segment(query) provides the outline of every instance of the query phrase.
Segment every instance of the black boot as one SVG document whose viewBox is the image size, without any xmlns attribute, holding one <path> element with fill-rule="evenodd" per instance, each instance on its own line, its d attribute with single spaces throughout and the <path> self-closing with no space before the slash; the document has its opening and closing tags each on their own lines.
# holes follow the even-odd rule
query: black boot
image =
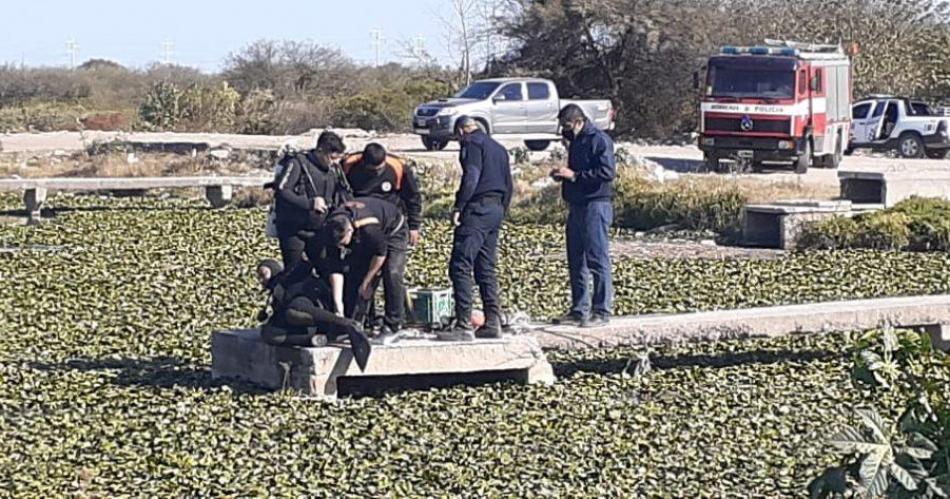
<svg viewBox="0 0 950 499">
<path fill-rule="evenodd" d="M 502 337 L 502 329 L 501 320 L 496 316 L 491 317 L 487 317 L 484 325 L 478 328 L 474 333 L 476 338 L 483 339 L 498 339 Z"/>
<path fill-rule="evenodd" d="M 457 319 L 452 328 L 447 331 L 442 331 L 437 333 L 437 337 L 440 341 L 463 342 L 467 342 L 474 341 L 475 337 L 475 332 L 469 320 L 463 320 Z"/>
</svg>

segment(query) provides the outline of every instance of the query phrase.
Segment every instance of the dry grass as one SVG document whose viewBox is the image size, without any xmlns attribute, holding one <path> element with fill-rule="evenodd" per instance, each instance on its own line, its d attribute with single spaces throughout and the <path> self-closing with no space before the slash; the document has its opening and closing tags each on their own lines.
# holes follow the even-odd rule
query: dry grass
<svg viewBox="0 0 950 499">
<path fill-rule="evenodd" d="M 51 177 L 150 177 L 173 176 L 192 176 L 212 174 L 225 175 L 244 174 L 256 170 L 256 165 L 240 162 L 222 162 L 206 156 L 195 157 L 173 154 L 129 154 L 115 153 L 96 155 L 79 153 L 67 156 L 48 155 L 34 156 L 0 155 L 0 176 L 16 176 L 26 178 Z"/>
</svg>

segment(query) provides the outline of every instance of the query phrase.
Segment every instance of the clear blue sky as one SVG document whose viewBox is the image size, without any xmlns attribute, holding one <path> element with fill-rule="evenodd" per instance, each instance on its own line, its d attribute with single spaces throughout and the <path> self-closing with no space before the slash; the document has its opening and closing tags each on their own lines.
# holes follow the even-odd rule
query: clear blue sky
<svg viewBox="0 0 950 499">
<path fill-rule="evenodd" d="M 174 44 L 172 61 L 214 72 L 227 55 L 252 41 L 264 38 L 308 40 L 339 48 L 358 61 L 371 62 L 375 59 L 369 31 L 379 27 L 387 40 L 382 50 L 382 60 L 398 60 L 403 51 L 399 41 L 423 36 L 428 51 L 442 62 L 449 62 L 439 13 L 448 14 L 449 0 L 163 0 L 6 0 L 0 11 L 3 22 L 0 31 L 0 62 L 19 64 L 22 60 L 29 66 L 66 66 L 69 61 L 66 51 L 66 41 L 73 38 L 79 46 L 78 62 L 93 58 L 105 58 L 139 68 L 162 58 L 162 43 L 167 40 Z"/>
</svg>

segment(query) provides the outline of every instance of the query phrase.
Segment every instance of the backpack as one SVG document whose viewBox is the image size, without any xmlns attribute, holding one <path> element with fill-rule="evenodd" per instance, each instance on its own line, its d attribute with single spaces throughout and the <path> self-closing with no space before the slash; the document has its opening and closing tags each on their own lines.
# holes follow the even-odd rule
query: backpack
<svg viewBox="0 0 950 499">
<path fill-rule="evenodd" d="M 274 166 L 274 179 L 269 183 L 264 185 L 264 189 L 272 189 L 275 194 L 270 204 L 266 218 L 265 225 L 265 233 L 267 237 L 274 238 L 278 238 L 276 207 L 276 193 L 279 188 L 280 181 L 287 169 L 293 162 L 300 153 L 295 146 L 290 143 L 285 143 L 277 152 L 277 159 Z"/>
</svg>

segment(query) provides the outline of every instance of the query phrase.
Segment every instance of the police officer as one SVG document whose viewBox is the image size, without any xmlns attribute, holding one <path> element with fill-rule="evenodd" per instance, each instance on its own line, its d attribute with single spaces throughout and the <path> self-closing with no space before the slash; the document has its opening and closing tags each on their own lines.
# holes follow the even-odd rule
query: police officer
<svg viewBox="0 0 950 499">
<path fill-rule="evenodd" d="M 502 333 L 501 306 L 496 273 L 497 245 L 500 228 L 510 203 L 513 189 L 508 152 L 504 147 L 486 134 L 471 117 L 464 116 L 457 119 L 457 129 L 461 144 L 460 161 L 463 170 L 461 184 L 457 193 L 452 217 L 455 229 L 449 272 L 453 287 L 456 323 L 452 329 L 439 334 L 439 338 L 446 341 L 470 341 L 476 338 L 499 338 Z M 471 322 L 472 302 L 472 278 L 473 270 L 484 307 L 485 324 L 474 332 Z"/>
<path fill-rule="evenodd" d="M 284 267 L 290 269 L 301 260 L 307 240 L 315 235 L 322 227 L 327 213 L 335 206 L 345 201 L 348 197 L 345 180 L 338 165 L 343 157 L 345 147 L 341 138 L 333 132 L 323 132 L 319 137 L 315 149 L 305 153 L 289 155 L 282 160 L 280 166 L 282 170 L 274 185 L 277 233 Z"/>
<path fill-rule="evenodd" d="M 370 143 L 365 147 L 363 152 L 349 156 L 343 161 L 343 169 L 355 197 L 373 197 L 381 199 L 399 207 L 406 221 L 390 245 L 382 272 L 382 278 L 385 300 L 385 310 L 383 334 L 397 332 L 403 327 L 406 297 L 405 284 L 405 273 L 409 245 L 415 246 L 421 240 L 422 216 L 422 196 L 412 170 L 406 162 L 398 157 L 388 154 L 383 146 L 377 143 Z M 373 307 L 369 305 L 371 314 Z"/>
<path fill-rule="evenodd" d="M 558 115 L 563 138 L 569 142 L 568 166 L 552 169 L 551 176 L 562 184 L 562 196 L 569 206 L 569 213 L 566 227 L 568 260 L 572 301 L 571 310 L 563 317 L 556 319 L 554 323 L 587 327 L 600 327 L 608 324 L 612 313 L 613 294 L 609 244 L 609 229 L 613 222 L 612 196 L 616 171 L 613 142 L 609 136 L 590 122 L 580 107 L 572 104 L 565 107 Z M 593 297 L 588 283 L 593 276 Z"/>
<path fill-rule="evenodd" d="M 369 305 L 379 283 L 380 275 L 394 247 L 399 244 L 405 219 L 397 206 L 377 198 L 363 196 L 345 204 L 330 215 L 324 230 L 324 236 L 330 244 L 339 248 L 344 256 L 343 265 L 335 271 L 331 280 L 333 296 L 342 294 L 345 316 L 361 323 L 365 322 Z M 377 339 L 381 344 L 398 339 L 399 331 L 389 330 L 382 333 Z M 339 277 L 342 273 L 344 277 L 341 290 Z"/>
</svg>

